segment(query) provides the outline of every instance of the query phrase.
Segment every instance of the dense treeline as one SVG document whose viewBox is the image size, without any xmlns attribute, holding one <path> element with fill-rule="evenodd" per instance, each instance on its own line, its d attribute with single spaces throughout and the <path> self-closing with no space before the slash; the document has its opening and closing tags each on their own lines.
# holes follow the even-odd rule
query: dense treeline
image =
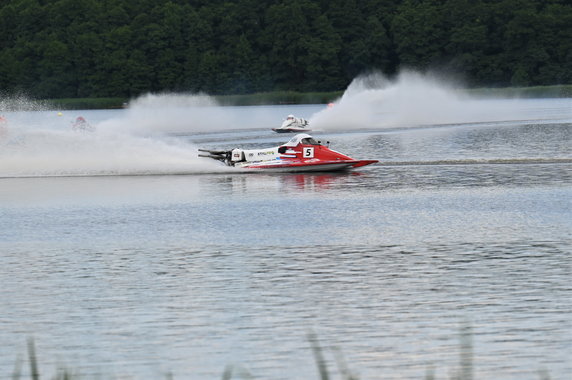
<svg viewBox="0 0 572 380">
<path fill-rule="evenodd" d="M 145 92 L 182 91 L 237 94 L 276 90 L 327 91 L 343 89 L 356 75 L 375 69 L 391 75 L 401 68 L 450 70 L 461 74 L 473 86 L 540 85 L 572 83 L 572 5 L 568 0 L 50 0 L 3 0 L 0 5 L 0 90 L 7 92 L 23 92 L 41 98 L 132 96 Z"/>
</svg>

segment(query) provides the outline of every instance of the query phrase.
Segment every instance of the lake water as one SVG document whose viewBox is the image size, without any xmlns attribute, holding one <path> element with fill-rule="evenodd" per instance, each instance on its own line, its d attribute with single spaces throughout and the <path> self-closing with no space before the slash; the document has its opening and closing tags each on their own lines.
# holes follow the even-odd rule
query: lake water
<svg viewBox="0 0 572 380">
<path fill-rule="evenodd" d="M 22 375 L 28 377 L 27 339 L 34 338 L 41 375 L 51 377 L 60 367 L 93 379 L 221 378 L 227 367 L 234 378 L 319 379 L 309 334 L 317 337 L 330 375 L 339 379 L 345 368 L 361 379 L 421 379 L 432 372 L 436 378 L 451 378 L 460 373 L 482 379 L 569 379 L 572 372 L 571 232 L 572 228 L 572 99 L 468 100 L 465 113 L 455 104 L 441 102 L 438 115 L 422 110 L 426 123 L 408 118 L 416 109 L 414 104 L 404 113 L 341 103 L 332 107 L 339 116 L 329 117 L 324 105 L 226 108 L 202 104 L 187 105 L 163 98 L 142 101 L 125 110 L 68 112 L 58 117 L 55 111 L 6 112 L 10 128 L 0 148 L 0 379 L 9 379 L 20 362 Z M 356 158 L 379 159 L 381 163 L 342 174 L 241 174 L 196 157 L 196 148 L 260 147 L 277 145 L 290 138 L 270 132 L 289 113 L 308 118 L 322 129 L 313 135 L 333 148 Z M 96 134 L 70 132 L 69 123 L 80 113 L 97 127 Z M 454 118 L 447 120 L 442 113 L 449 107 Z M 346 120 L 346 128 L 337 126 L 333 120 Z M 148 105 L 167 102 L 156 109 Z"/>
</svg>

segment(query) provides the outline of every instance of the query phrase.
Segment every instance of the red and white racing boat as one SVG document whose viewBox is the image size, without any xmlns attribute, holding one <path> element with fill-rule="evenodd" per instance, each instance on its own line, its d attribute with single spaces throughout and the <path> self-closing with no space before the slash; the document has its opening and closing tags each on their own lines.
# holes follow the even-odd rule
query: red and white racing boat
<svg viewBox="0 0 572 380">
<path fill-rule="evenodd" d="M 316 172 L 348 170 L 379 162 L 375 160 L 357 160 L 333 150 L 317 141 L 311 136 L 307 134 L 297 134 L 285 144 L 280 146 L 266 149 L 247 150 L 238 148 L 227 151 L 220 151 L 199 149 L 201 153 L 198 157 L 207 157 L 220 161 L 229 166 L 242 169 L 283 172 Z"/>
</svg>

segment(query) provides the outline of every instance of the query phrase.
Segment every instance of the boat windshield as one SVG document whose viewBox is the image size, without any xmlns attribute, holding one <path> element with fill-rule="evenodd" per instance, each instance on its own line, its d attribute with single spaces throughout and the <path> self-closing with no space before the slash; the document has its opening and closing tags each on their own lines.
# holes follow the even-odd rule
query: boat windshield
<svg viewBox="0 0 572 380">
<path fill-rule="evenodd" d="M 301 140 L 301 144 L 306 145 L 321 145 L 321 144 L 317 142 L 317 141 L 310 137 L 306 138 L 304 138 Z"/>
</svg>

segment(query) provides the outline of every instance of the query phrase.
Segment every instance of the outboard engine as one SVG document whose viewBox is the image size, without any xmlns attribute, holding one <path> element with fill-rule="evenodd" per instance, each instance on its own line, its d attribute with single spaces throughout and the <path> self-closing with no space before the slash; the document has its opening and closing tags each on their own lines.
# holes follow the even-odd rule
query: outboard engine
<svg viewBox="0 0 572 380">
<path fill-rule="evenodd" d="M 238 148 L 236 148 L 231 151 L 231 162 L 236 163 L 234 162 L 238 162 L 245 161 L 245 156 L 243 150 Z"/>
</svg>

